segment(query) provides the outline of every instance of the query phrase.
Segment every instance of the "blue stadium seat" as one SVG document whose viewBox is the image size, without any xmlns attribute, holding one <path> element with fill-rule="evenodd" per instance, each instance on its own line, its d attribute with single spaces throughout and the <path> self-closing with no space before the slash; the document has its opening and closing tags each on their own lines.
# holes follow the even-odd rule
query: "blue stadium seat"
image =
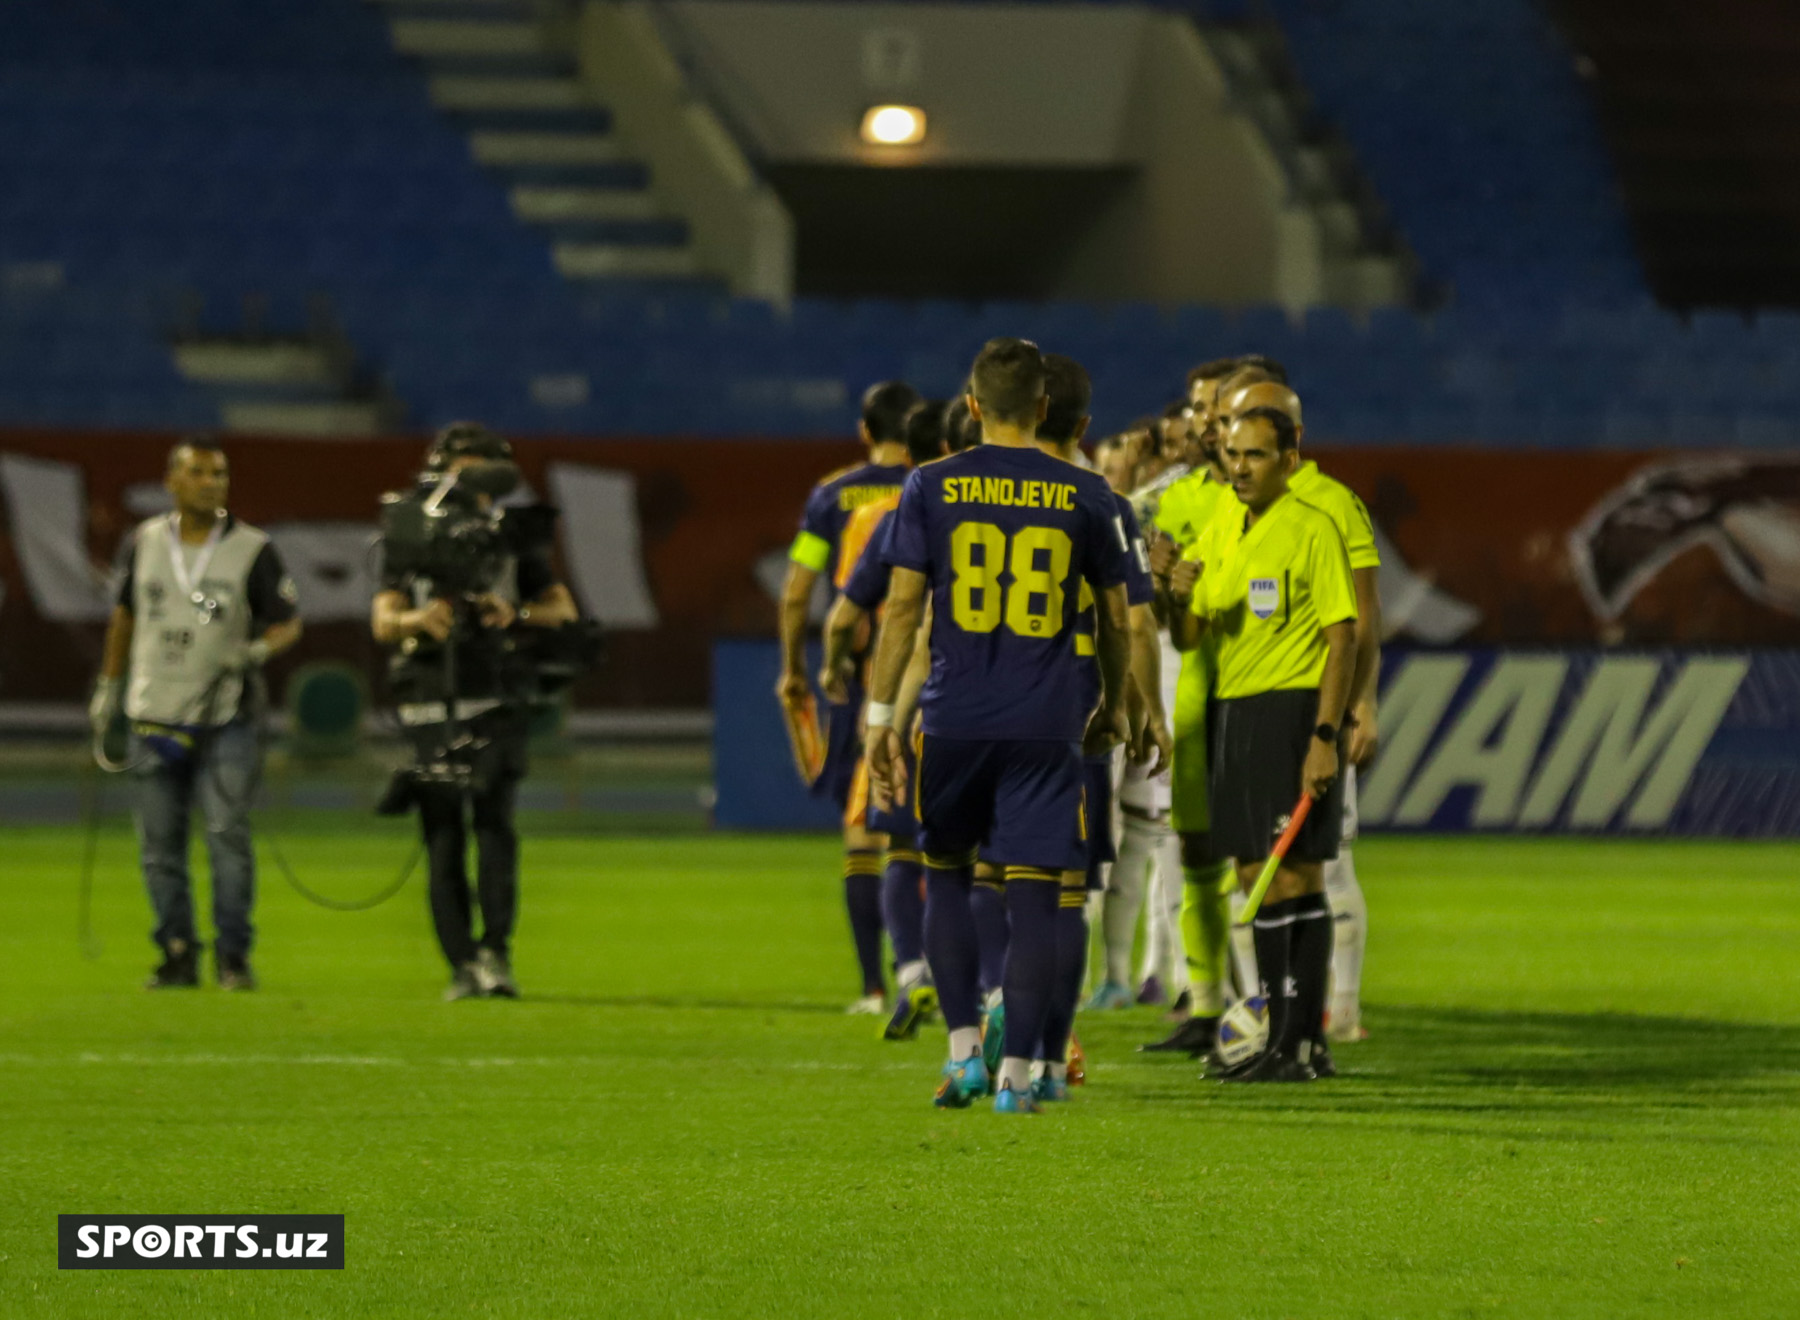
<svg viewBox="0 0 1800 1320">
<path fill-rule="evenodd" d="M 0 66 L 0 420 L 93 425 L 189 425 L 215 405 L 174 376 L 166 341 L 176 325 L 241 328 L 247 293 L 265 297 L 264 329 L 303 329 L 322 297 L 371 370 L 392 380 L 416 427 L 473 413 L 516 431 L 847 434 L 865 383 L 898 374 L 937 398 L 956 391 L 984 337 L 1024 333 L 1082 360 L 1095 378 L 1095 431 L 1114 430 L 1179 395 L 1185 370 L 1205 359 L 1254 350 L 1283 359 L 1305 397 L 1312 435 L 1347 443 L 1790 444 L 1800 409 L 1800 314 L 1699 311 L 1684 324 L 1646 296 L 1591 113 L 1554 34 L 1532 0 L 1210 0 L 1207 18 L 1275 17 L 1321 114 L 1348 137 L 1396 224 L 1450 302 L 1428 318 L 1398 307 L 1351 313 L 1129 304 L 798 299 L 789 311 L 690 281 L 572 287 L 555 275 L 544 236 L 517 223 L 503 183 L 474 166 L 462 131 L 431 108 L 420 70 L 393 53 L 380 6 L 349 0 L 245 8 L 238 0 L 171 0 L 158 6 L 106 5 L 118 22 L 83 22 L 83 7 L 13 5 Z M 27 296 L 4 282 L 15 262 L 58 264 L 64 287 Z M 664 221 L 588 225 L 580 236 L 628 242 L 679 237 Z M 587 400 L 532 397 L 534 377 L 584 376 Z M 583 177 L 643 183 L 637 164 Z"/>
</svg>

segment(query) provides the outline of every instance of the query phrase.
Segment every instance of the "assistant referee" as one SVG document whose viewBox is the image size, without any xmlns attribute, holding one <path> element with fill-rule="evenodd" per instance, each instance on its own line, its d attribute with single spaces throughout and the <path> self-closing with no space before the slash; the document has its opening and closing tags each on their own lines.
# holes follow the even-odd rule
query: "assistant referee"
<svg viewBox="0 0 1800 1320">
<path fill-rule="evenodd" d="M 1335 1073 L 1324 1039 L 1323 1018 L 1333 936 L 1321 864 L 1337 854 L 1343 807 L 1340 750 L 1354 671 L 1356 598 L 1345 542 L 1331 518 L 1289 491 L 1288 482 L 1300 462 L 1294 421 L 1274 408 L 1253 408 L 1237 417 L 1223 439 L 1223 457 L 1240 507 L 1222 506 L 1171 575 L 1171 596 L 1191 603 L 1171 621 L 1177 648 L 1191 649 L 1210 635 L 1218 650 L 1209 792 L 1214 855 L 1237 858 L 1241 884 L 1251 884 L 1302 792 L 1316 799 L 1310 815 L 1279 869 L 1253 926 L 1259 974 L 1270 1009 L 1267 1050 L 1230 1078 L 1247 1081 L 1309 1081 Z"/>
</svg>

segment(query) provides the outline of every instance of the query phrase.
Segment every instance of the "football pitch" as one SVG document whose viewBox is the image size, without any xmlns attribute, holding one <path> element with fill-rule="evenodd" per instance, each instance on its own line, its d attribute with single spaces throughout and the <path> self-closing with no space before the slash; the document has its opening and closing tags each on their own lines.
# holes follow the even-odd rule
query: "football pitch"
<svg viewBox="0 0 1800 1320">
<path fill-rule="evenodd" d="M 129 833 L 110 825 L 100 837 L 93 926 L 102 947 L 87 960 L 76 937 L 78 830 L 0 830 L 0 1314 L 7 1317 L 722 1316 L 1792 1316 L 1800 1313 L 1800 846 L 1370 838 L 1357 851 L 1371 913 L 1365 1044 L 1339 1048 L 1341 1080 L 1304 1087 L 1229 1087 L 1197 1080 L 1197 1065 L 1132 1051 L 1163 1028 L 1153 1010 L 1081 1015 L 1091 1080 L 1070 1103 L 1031 1119 L 930 1107 L 943 1035 L 882 1044 L 874 1022 L 841 1014 L 856 985 L 829 838 L 528 836 L 516 963 L 526 998 L 445 1004 L 418 878 L 388 905 L 354 915 L 309 906 L 264 866 L 256 995 L 139 990 L 152 956 Z M 347 1267 L 341 1272 L 57 1272 L 56 1213 L 344 1213 Z M 375 890 L 404 854 L 405 834 L 349 821 L 283 841 L 304 879 L 342 898 Z"/>
</svg>

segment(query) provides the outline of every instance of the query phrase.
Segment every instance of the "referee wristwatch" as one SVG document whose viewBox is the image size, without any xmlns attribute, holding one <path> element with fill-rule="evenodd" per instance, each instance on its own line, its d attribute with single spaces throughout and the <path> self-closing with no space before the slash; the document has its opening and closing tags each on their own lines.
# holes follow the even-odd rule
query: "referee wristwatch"
<svg viewBox="0 0 1800 1320">
<path fill-rule="evenodd" d="M 1328 722 L 1320 722 L 1313 732 L 1315 738 L 1328 744 L 1335 744 L 1338 738 L 1338 727 Z"/>
</svg>

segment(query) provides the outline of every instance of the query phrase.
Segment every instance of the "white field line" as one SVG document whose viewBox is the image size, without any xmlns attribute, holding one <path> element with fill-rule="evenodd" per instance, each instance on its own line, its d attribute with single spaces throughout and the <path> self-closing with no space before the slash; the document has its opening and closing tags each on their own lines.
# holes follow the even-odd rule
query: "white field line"
<svg viewBox="0 0 1800 1320">
<path fill-rule="evenodd" d="M 926 1071 L 938 1061 L 935 1053 L 915 1060 L 893 1060 L 870 1064 L 842 1061 L 797 1059 L 766 1059 L 747 1065 L 741 1060 L 654 1059 L 635 1056 L 545 1056 L 489 1057 L 429 1056 L 411 1059 L 376 1055 L 225 1053 L 150 1054 L 85 1052 L 69 1055 L 0 1053 L 0 1067 L 65 1067 L 75 1065 L 138 1067 L 217 1067 L 304 1066 L 366 1068 L 444 1067 L 449 1068 L 509 1068 L 663 1066 L 685 1069 L 717 1066 L 771 1068 L 799 1071 Z"/>
</svg>

